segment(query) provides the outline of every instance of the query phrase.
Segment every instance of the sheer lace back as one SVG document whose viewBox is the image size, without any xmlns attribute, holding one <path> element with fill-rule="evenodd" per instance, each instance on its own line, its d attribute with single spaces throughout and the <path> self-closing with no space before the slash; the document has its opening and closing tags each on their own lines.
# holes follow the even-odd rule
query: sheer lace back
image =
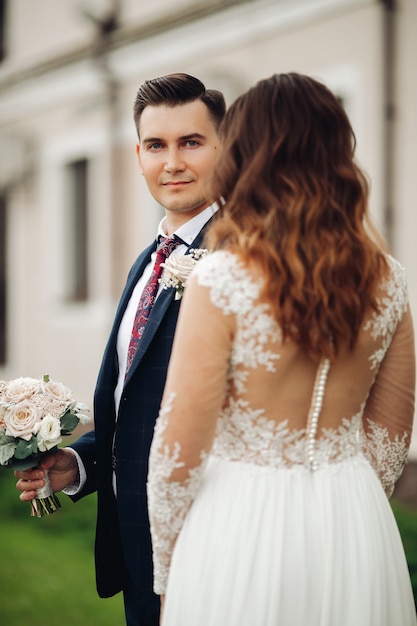
<svg viewBox="0 0 417 626">
<path fill-rule="evenodd" d="M 312 429 L 306 428 L 309 408 L 317 412 L 317 407 L 311 406 L 316 371 L 324 364 L 316 365 L 292 343 L 282 343 L 280 330 L 267 305 L 258 301 L 261 284 L 252 279 L 245 269 L 231 253 L 219 252 L 207 259 L 197 270 L 199 284 L 209 288 L 212 303 L 227 315 L 233 314 L 236 318 L 236 329 L 230 361 L 229 382 L 230 395 L 219 416 L 212 454 L 225 458 L 278 467 L 282 465 L 305 464 L 314 468 L 362 453 L 364 448 L 362 421 L 369 392 L 398 324 L 407 308 L 407 299 L 404 271 L 392 258 L 392 275 L 381 288 L 381 311 L 379 315 L 372 313 L 365 321 L 359 343 L 354 353 L 343 354 L 321 381 L 327 388 L 321 399 L 323 408 Z M 398 456 L 398 472 L 402 467 L 407 449 L 407 435 L 404 431 L 391 441 L 387 432 L 375 422 L 368 428 L 374 456 L 378 447 L 391 450 L 389 457 Z M 398 474 L 390 467 L 387 471 L 391 482 Z"/>
</svg>

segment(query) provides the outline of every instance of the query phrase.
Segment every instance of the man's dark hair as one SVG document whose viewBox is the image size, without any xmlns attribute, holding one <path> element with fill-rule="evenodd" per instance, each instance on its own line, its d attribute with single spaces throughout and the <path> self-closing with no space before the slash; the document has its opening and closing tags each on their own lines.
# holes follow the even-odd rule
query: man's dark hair
<svg viewBox="0 0 417 626">
<path fill-rule="evenodd" d="M 176 73 L 145 81 L 138 91 L 134 103 L 134 120 L 139 137 L 139 125 L 141 114 L 147 106 L 159 106 L 163 105 L 172 107 L 188 103 L 197 100 L 201 100 L 206 106 L 209 112 L 211 118 L 217 130 L 218 130 L 225 114 L 226 108 L 224 97 L 220 91 L 210 89 L 206 89 L 204 84 L 198 79 L 190 75 L 182 73 Z"/>
</svg>

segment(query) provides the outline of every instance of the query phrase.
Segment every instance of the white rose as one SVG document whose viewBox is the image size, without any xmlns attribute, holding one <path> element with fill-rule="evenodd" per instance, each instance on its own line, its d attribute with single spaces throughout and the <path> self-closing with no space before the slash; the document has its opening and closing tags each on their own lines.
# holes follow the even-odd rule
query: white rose
<svg viewBox="0 0 417 626">
<path fill-rule="evenodd" d="M 6 403 L 0 402 L 0 429 L 4 429 L 5 428 L 4 417 L 6 413 L 8 405 Z"/>
<path fill-rule="evenodd" d="M 25 377 L 27 378 L 20 378 L 9 381 L 6 385 L 4 392 L 5 398 L 11 402 L 17 403 L 30 398 L 39 390 L 40 386 L 40 381 L 36 379 Z"/>
<path fill-rule="evenodd" d="M 36 429 L 36 425 L 40 421 L 41 417 L 39 410 L 35 405 L 26 400 L 13 405 L 9 406 L 4 416 L 4 421 L 6 428 L 5 434 L 9 436 L 21 438 L 28 441 L 30 440 Z"/>
<path fill-rule="evenodd" d="M 197 260 L 190 255 L 173 255 L 162 265 L 165 271 L 168 275 L 168 277 L 174 277 L 178 279 L 185 286 L 186 281 L 189 277 L 197 262 Z"/>
<path fill-rule="evenodd" d="M 39 426 L 37 435 L 38 443 L 38 448 L 40 452 L 44 452 L 52 448 L 62 441 L 60 425 L 60 419 L 49 414 L 44 417 Z"/>
<path fill-rule="evenodd" d="M 51 380 L 46 382 L 42 380 L 42 387 L 45 393 L 50 396 L 55 400 L 62 403 L 67 403 L 71 402 L 72 398 L 72 394 L 71 390 L 60 382 L 55 382 Z"/>
<path fill-rule="evenodd" d="M 78 402 L 76 402 L 74 407 L 73 410 L 74 412 L 77 416 L 81 424 L 84 425 L 88 424 L 91 420 L 91 419 L 90 415 L 85 414 L 89 412 L 89 408 L 86 404 Z"/>
</svg>

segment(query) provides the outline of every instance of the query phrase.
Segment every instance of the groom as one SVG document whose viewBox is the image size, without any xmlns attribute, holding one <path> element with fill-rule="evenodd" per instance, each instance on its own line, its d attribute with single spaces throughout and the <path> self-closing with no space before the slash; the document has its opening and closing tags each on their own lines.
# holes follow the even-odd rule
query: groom
<svg viewBox="0 0 417 626">
<path fill-rule="evenodd" d="M 184 74 L 173 74 L 145 82 L 138 91 L 134 105 L 134 117 L 139 139 L 136 149 L 140 169 L 155 200 L 165 208 L 165 216 L 158 228 L 157 238 L 137 259 L 130 271 L 105 351 L 96 387 L 94 406 L 95 428 L 69 447 L 61 449 L 42 463 L 41 467 L 48 468 L 53 491 L 65 490 L 75 501 L 97 490 L 98 506 L 95 553 L 97 587 L 100 597 L 109 597 L 123 590 L 127 626 L 157 626 L 159 622 L 159 597 L 152 592 L 152 556 L 146 496 L 148 457 L 155 421 L 159 411 L 180 303 L 174 296 L 174 289 L 162 290 L 151 296 L 151 307 L 142 308 L 141 293 L 158 286 L 154 265 L 157 249 L 165 238 L 176 247 L 174 254 L 185 254 L 192 248 L 201 247 L 204 229 L 216 210 L 208 198 L 206 186 L 217 156 L 219 145 L 218 129 L 225 113 L 225 102 L 221 92 L 206 89 L 198 79 Z M 34 498 L 34 490 L 43 486 L 43 470 L 15 472 L 21 500 Z"/>
</svg>

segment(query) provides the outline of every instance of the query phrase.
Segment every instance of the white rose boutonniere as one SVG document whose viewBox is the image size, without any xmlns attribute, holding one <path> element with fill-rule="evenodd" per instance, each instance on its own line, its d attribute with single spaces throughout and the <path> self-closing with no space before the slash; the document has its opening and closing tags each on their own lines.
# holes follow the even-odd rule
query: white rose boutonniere
<svg viewBox="0 0 417 626">
<path fill-rule="evenodd" d="M 162 276 L 160 280 L 162 287 L 166 289 L 173 287 L 176 289 L 175 299 L 179 299 L 182 297 L 188 279 L 197 262 L 208 253 L 208 249 L 190 249 L 189 254 L 185 255 L 172 255 L 161 265 L 164 269 Z"/>
</svg>

